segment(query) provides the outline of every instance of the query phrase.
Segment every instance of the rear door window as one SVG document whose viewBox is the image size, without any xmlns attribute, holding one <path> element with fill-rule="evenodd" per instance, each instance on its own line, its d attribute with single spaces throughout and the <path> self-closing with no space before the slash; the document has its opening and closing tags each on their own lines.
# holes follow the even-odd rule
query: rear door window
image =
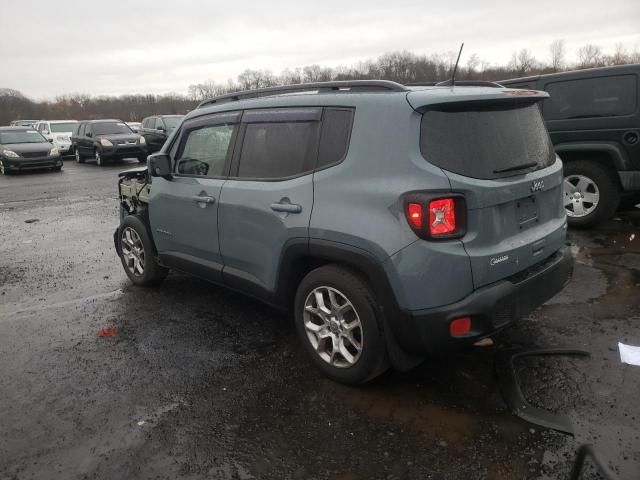
<svg viewBox="0 0 640 480">
<path fill-rule="evenodd" d="M 237 173 L 237 177 L 249 179 L 283 179 L 301 175 L 314 169 L 318 151 L 318 142 L 322 109 L 316 108 L 305 109 L 298 108 L 246 111 L 243 120 L 245 127 L 244 138 Z"/>
<path fill-rule="evenodd" d="M 582 79 L 550 83 L 545 88 L 551 96 L 544 102 L 544 117 L 552 120 L 620 116 L 632 114 L 636 110 L 637 102 L 637 77 L 633 75 L 613 76 Z"/>
<path fill-rule="evenodd" d="M 427 161 L 445 170 L 469 177 L 483 179 L 492 179 L 517 175 L 547 167 L 555 162 L 555 154 L 537 104 L 527 104 L 515 103 L 507 106 L 503 104 L 483 105 L 457 104 L 427 111 L 422 117 L 420 145 L 422 154 Z"/>
</svg>

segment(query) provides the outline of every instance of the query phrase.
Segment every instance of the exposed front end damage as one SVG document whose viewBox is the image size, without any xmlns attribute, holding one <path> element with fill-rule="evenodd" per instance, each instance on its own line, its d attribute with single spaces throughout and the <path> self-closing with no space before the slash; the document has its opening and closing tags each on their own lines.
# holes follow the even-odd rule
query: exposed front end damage
<svg viewBox="0 0 640 480">
<path fill-rule="evenodd" d="M 139 213 L 140 210 L 146 207 L 151 186 L 147 167 L 141 167 L 125 171 L 118 174 L 119 177 L 118 188 L 121 221 L 126 215 Z"/>
<path fill-rule="evenodd" d="M 127 215 L 139 214 L 146 218 L 146 209 L 148 202 L 148 198 L 151 186 L 147 166 L 132 169 L 119 173 L 118 189 L 118 193 L 120 209 L 120 221 L 121 223 Z M 114 231 L 114 245 L 119 256 L 123 255 L 122 254 L 118 239 L 120 226 Z"/>
</svg>

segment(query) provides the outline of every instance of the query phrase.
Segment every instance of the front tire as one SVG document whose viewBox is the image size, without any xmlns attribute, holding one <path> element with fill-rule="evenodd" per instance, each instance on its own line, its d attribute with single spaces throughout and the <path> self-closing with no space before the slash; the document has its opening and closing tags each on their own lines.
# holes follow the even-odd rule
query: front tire
<svg viewBox="0 0 640 480">
<path fill-rule="evenodd" d="M 78 164 L 82 164 L 86 162 L 85 161 L 84 157 L 80 152 L 79 148 L 77 146 L 74 150 L 75 159 Z"/>
<path fill-rule="evenodd" d="M 612 172 L 606 166 L 594 161 L 579 160 L 569 162 L 564 165 L 564 203 L 569 226 L 576 228 L 590 228 L 612 217 L 616 210 L 620 201 L 620 190 L 617 180 Z"/>
<path fill-rule="evenodd" d="M 96 165 L 101 167 L 104 166 L 104 159 L 101 152 L 97 149 L 95 149 L 94 154 Z"/>
<path fill-rule="evenodd" d="M 353 271 L 337 265 L 327 265 L 314 270 L 305 276 L 298 288 L 294 303 L 296 327 L 300 338 L 313 361 L 327 376 L 336 381 L 347 384 L 361 384 L 383 373 L 388 367 L 382 323 L 372 291 L 363 279 Z"/>
<path fill-rule="evenodd" d="M 124 218 L 118 231 L 118 240 L 119 244 L 121 261 L 126 274 L 135 285 L 142 286 L 152 286 L 160 284 L 166 277 L 170 270 L 160 265 L 156 259 L 154 246 L 144 222 L 138 216 L 130 215 Z"/>
</svg>

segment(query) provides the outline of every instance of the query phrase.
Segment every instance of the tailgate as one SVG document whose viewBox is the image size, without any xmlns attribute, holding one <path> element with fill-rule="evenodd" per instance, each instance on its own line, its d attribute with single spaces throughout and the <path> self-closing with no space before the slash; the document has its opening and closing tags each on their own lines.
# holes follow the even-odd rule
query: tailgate
<svg viewBox="0 0 640 480">
<path fill-rule="evenodd" d="M 537 104 L 540 98 L 504 98 L 499 100 L 493 95 L 483 102 L 481 94 L 474 101 L 453 102 L 424 106 L 421 128 L 421 152 L 426 160 L 442 169 L 450 180 L 452 191 L 465 194 L 467 209 L 467 234 L 461 239 L 470 258 L 475 289 L 520 272 L 552 255 L 563 245 L 566 233 L 565 211 L 562 204 L 562 165 L 554 151 Z"/>
<path fill-rule="evenodd" d="M 448 172 L 453 190 L 465 194 L 468 208 L 467 233 L 462 240 L 471 262 L 474 286 L 478 288 L 505 278 L 526 269 L 550 256 L 563 246 L 566 234 L 565 210 L 562 204 L 562 166 L 559 159 L 554 165 L 546 169 L 520 176 L 516 179 L 510 178 L 508 182 L 492 181 L 475 181 L 470 186 L 469 179 Z"/>
</svg>

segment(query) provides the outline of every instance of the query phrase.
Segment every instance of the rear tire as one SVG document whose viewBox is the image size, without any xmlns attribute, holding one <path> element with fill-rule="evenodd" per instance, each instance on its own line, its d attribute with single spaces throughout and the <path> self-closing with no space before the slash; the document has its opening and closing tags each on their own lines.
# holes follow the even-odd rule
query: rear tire
<svg viewBox="0 0 640 480">
<path fill-rule="evenodd" d="M 55 172 L 61 172 L 62 168 L 62 166 L 57 166 L 52 168 L 52 170 Z"/>
<path fill-rule="evenodd" d="M 328 265 L 316 269 L 306 275 L 299 285 L 294 303 L 296 327 L 301 340 L 316 366 L 332 379 L 345 384 L 359 384 L 370 380 L 386 371 L 388 364 L 384 334 L 382 328 L 382 323 L 373 292 L 364 280 L 356 273 L 346 268 L 336 265 Z"/>
<path fill-rule="evenodd" d="M 564 165 L 564 203 L 569 226 L 576 228 L 590 228 L 612 217 L 616 210 L 620 201 L 620 190 L 618 182 L 613 172 L 604 165 L 594 161 L 579 160 L 569 162 Z"/>
<path fill-rule="evenodd" d="M 121 261 L 126 274 L 135 285 L 142 286 L 154 286 L 159 284 L 165 279 L 169 272 L 169 269 L 160 265 L 157 261 L 155 248 L 152 241 L 145 224 L 140 217 L 133 215 L 129 215 L 124 218 L 118 230 L 118 238 Z"/>
</svg>

